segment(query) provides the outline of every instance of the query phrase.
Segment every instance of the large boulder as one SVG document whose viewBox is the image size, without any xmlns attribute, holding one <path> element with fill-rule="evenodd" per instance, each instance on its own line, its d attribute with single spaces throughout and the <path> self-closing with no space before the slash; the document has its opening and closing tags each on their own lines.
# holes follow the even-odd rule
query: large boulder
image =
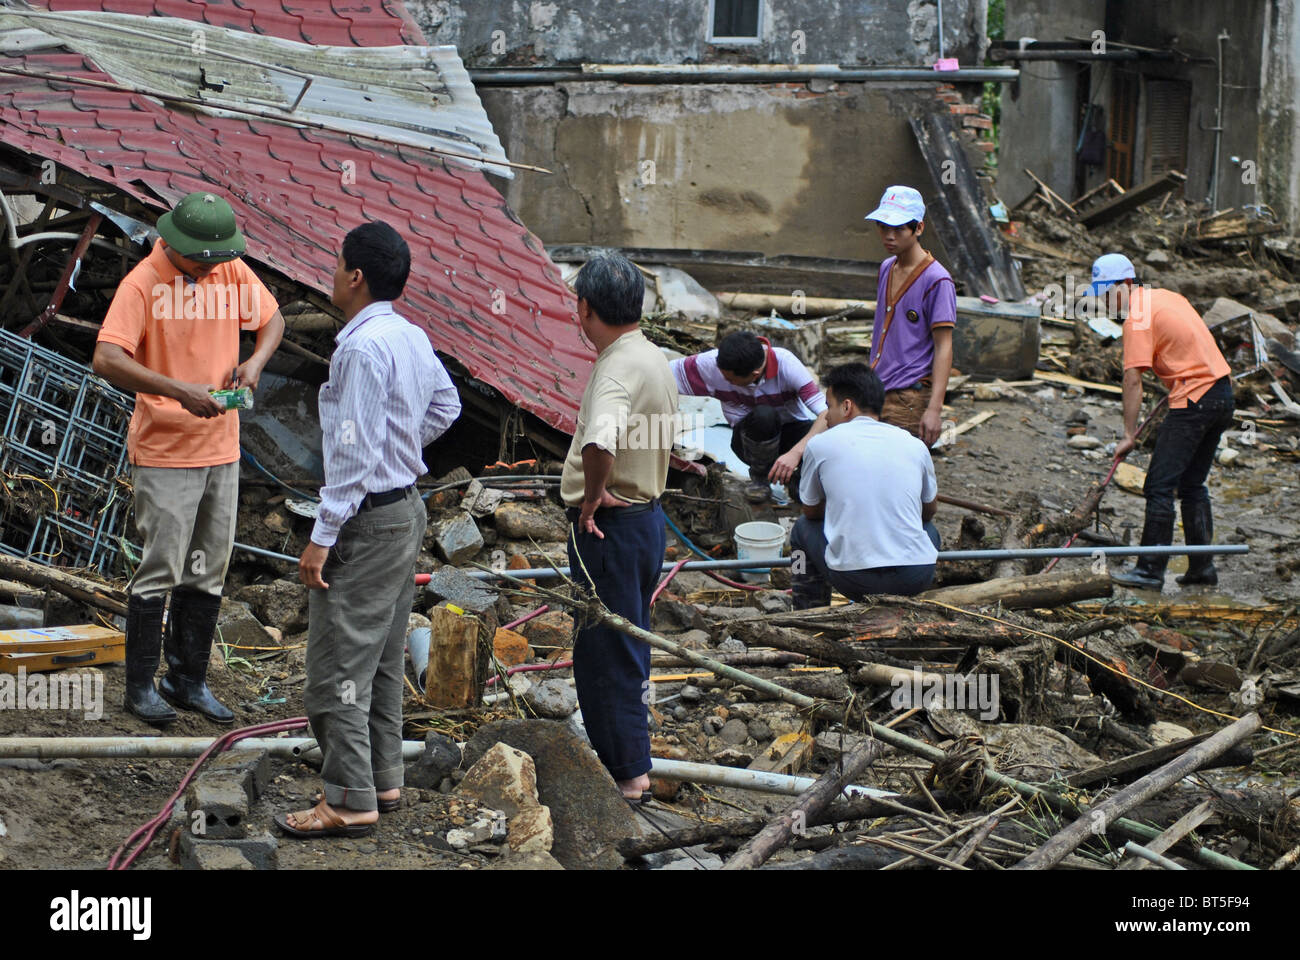
<svg viewBox="0 0 1300 960">
<path fill-rule="evenodd" d="M 560 507 L 549 501 L 535 502 L 505 502 L 498 507 L 493 515 L 496 528 L 499 534 L 506 538 L 542 542 L 567 541 L 569 524 L 564 512 Z"/>
<path fill-rule="evenodd" d="M 235 599 L 247 603 L 256 617 L 262 624 L 280 629 L 284 635 L 300 632 L 308 628 L 308 590 L 302 583 L 285 579 L 278 579 L 267 583 L 246 585 L 235 593 Z"/>
<path fill-rule="evenodd" d="M 549 807 L 554 831 L 551 855 L 567 869 L 617 869 L 624 863 L 615 846 L 618 841 L 637 834 L 637 824 L 617 785 L 591 749 L 565 723 L 545 720 L 505 720 L 482 726 L 464 748 L 465 763 L 473 764 L 500 742 L 528 754 L 534 762 L 539 803 Z"/>
</svg>

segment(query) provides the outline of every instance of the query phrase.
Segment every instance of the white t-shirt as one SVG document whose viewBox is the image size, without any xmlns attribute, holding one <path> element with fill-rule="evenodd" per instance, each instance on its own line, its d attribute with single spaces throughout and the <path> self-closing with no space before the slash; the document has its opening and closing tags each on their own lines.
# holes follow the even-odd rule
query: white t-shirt
<svg viewBox="0 0 1300 960">
<path fill-rule="evenodd" d="M 923 528 L 921 506 L 937 497 L 937 483 L 931 457 L 923 442 L 904 430 L 863 415 L 829 429 L 808 441 L 803 458 L 800 498 L 807 506 L 826 502 L 824 529 L 827 541 L 826 564 L 835 571 L 854 571 L 882 567 L 933 564 L 938 553 Z"/>
</svg>

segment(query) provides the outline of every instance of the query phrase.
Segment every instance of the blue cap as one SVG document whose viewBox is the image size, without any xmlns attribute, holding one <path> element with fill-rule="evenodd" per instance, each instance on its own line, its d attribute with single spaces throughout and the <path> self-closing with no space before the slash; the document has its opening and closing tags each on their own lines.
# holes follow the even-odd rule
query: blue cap
<svg viewBox="0 0 1300 960">
<path fill-rule="evenodd" d="M 1099 295 L 1115 283 L 1125 279 L 1136 279 L 1135 269 L 1128 257 L 1118 253 L 1104 254 L 1096 260 L 1092 267 L 1090 291 L 1093 295 Z"/>
</svg>

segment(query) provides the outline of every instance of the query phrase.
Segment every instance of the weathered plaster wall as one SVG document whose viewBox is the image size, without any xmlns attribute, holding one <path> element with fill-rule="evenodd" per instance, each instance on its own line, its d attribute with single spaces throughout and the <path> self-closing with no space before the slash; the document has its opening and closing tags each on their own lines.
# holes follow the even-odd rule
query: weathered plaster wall
<svg viewBox="0 0 1300 960">
<path fill-rule="evenodd" d="M 1300 97 L 1300 17 L 1292 0 L 1274 0 L 1269 9 L 1261 64 L 1260 145 L 1260 174 L 1258 187 L 1261 201 L 1268 204 L 1294 230 L 1300 226 L 1300 111 L 1296 108 Z"/>
<path fill-rule="evenodd" d="M 524 172 L 501 187 L 512 207 L 547 243 L 589 243 L 644 247 L 743 250 L 862 260 L 884 258 L 875 227 L 863 220 L 888 184 L 911 183 L 929 198 L 935 190 L 905 117 L 891 106 L 882 88 L 848 84 L 817 95 L 801 84 L 652 86 L 585 83 L 511 89 L 485 88 L 479 93 L 510 158 L 552 169 L 552 176 Z"/>
<path fill-rule="evenodd" d="M 923 64 L 937 58 L 937 7 L 934 0 L 819 0 L 801 3 L 765 1 L 761 42 L 732 48 L 708 43 L 709 0 L 409 0 L 407 7 L 430 43 L 454 44 L 469 67 L 586 62 L 605 63 L 693 63 L 722 60 L 785 63 Z M 945 55 L 959 57 L 964 65 L 974 63 L 983 51 L 987 5 L 985 0 L 943 0 Z M 802 31 L 804 50 L 794 50 L 795 31 Z"/>
<path fill-rule="evenodd" d="M 999 137 L 997 192 L 1004 201 L 1014 206 L 1038 189 L 1024 171 L 1027 166 L 1054 190 L 1067 198 L 1073 194 L 1074 151 L 1076 140 L 1075 106 L 1077 65 L 1036 60 L 1021 64 L 1022 75 L 1018 83 L 1003 85 Z M 1005 38 L 1011 40 L 1027 37 L 1043 41 L 1057 41 L 1069 36 L 1090 36 L 1093 30 L 1104 29 L 1106 0 L 1059 0 L 1050 3 L 1039 0 L 1008 0 L 1005 19 Z"/>
</svg>

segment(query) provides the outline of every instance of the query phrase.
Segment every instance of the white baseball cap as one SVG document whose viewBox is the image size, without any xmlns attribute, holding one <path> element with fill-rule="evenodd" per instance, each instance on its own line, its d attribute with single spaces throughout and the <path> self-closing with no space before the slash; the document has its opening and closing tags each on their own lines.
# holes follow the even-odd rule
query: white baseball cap
<svg viewBox="0 0 1300 960">
<path fill-rule="evenodd" d="M 875 220 L 890 226 L 901 226 L 910 222 L 925 220 L 925 205 L 920 192 L 911 187 L 899 185 L 888 187 L 882 196 L 877 208 L 865 217 L 866 220 Z"/>
<path fill-rule="evenodd" d="M 1127 279 L 1136 279 L 1135 269 L 1128 257 L 1118 253 L 1104 254 L 1096 260 L 1092 267 L 1090 291 L 1093 295 L 1099 295 L 1115 283 Z"/>
</svg>

